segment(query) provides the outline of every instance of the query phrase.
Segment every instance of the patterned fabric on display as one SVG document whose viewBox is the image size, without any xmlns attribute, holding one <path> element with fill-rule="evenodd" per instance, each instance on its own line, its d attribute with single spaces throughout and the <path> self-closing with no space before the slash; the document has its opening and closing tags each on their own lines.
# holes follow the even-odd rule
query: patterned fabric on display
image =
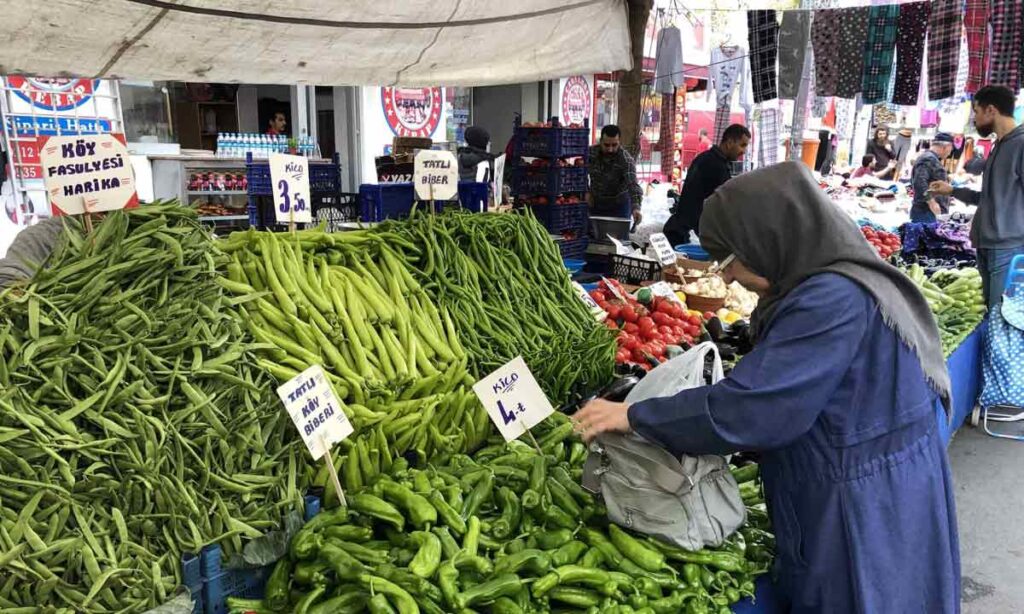
<svg viewBox="0 0 1024 614">
<path fill-rule="evenodd" d="M 914 105 L 918 103 L 921 78 L 925 35 L 931 10 L 930 2 L 916 2 L 900 6 L 897 46 L 897 67 L 892 102 L 901 105 Z"/>
<path fill-rule="evenodd" d="M 863 98 L 865 103 L 871 104 L 888 100 L 890 79 L 892 75 L 899 17 L 899 5 L 894 5 L 872 6 L 870 10 L 868 35 L 865 52 L 863 79 Z"/>
<path fill-rule="evenodd" d="M 733 92 L 738 84 L 740 91 L 740 103 L 745 107 L 749 105 L 746 87 L 747 75 L 744 48 L 737 46 L 718 46 L 712 49 L 709 70 L 708 98 L 714 92 L 716 96 L 716 107 L 714 131 L 714 143 L 720 143 L 722 134 L 730 123 L 731 107 Z"/>
<path fill-rule="evenodd" d="M 747 12 L 749 53 L 753 93 L 753 102 L 757 103 L 778 98 L 777 81 L 777 51 L 779 28 L 776 10 L 753 10 Z"/>
<path fill-rule="evenodd" d="M 972 93 L 977 92 L 984 83 L 988 65 L 988 24 L 990 13 L 990 0 L 966 0 L 966 11 L 964 19 L 969 55 L 969 73 L 965 92 Z"/>
<path fill-rule="evenodd" d="M 963 0 L 934 0 L 928 24 L 928 95 L 930 100 L 935 101 L 946 99 L 955 94 L 955 83 L 959 61 L 962 34 Z"/>
<path fill-rule="evenodd" d="M 797 99 L 802 78 L 802 72 L 810 38 L 811 13 L 804 11 L 784 11 L 778 39 L 778 54 L 779 66 L 778 89 L 779 98 L 788 99 Z"/>
<path fill-rule="evenodd" d="M 815 93 L 819 96 L 835 96 L 837 91 L 839 82 L 839 64 L 837 60 L 839 53 L 840 36 L 839 23 L 839 10 L 833 9 L 815 10 L 813 14 L 811 37 L 815 64 Z"/>
<path fill-rule="evenodd" d="M 781 124 L 781 113 L 777 107 L 778 103 L 773 101 L 764 104 L 759 111 L 757 120 L 756 147 L 755 154 L 757 167 L 769 166 L 778 163 L 778 155 Z"/>
<path fill-rule="evenodd" d="M 1024 0 L 992 0 L 991 9 L 992 39 L 990 58 L 990 73 L 987 83 L 995 85 L 1005 85 L 1016 92 L 1021 86 L 1021 57 L 1024 52 Z"/>
<path fill-rule="evenodd" d="M 839 26 L 840 33 L 839 54 L 831 60 L 839 64 L 839 75 L 836 92 L 836 97 L 852 99 L 862 91 L 863 77 L 865 58 L 865 46 L 868 34 L 870 7 L 857 7 L 853 8 L 840 9 Z"/>
</svg>

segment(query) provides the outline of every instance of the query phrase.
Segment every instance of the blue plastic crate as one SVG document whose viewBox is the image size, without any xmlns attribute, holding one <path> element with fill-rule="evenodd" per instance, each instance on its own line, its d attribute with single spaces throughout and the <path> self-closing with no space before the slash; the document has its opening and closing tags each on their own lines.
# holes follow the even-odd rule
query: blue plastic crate
<svg viewBox="0 0 1024 614">
<path fill-rule="evenodd" d="M 408 216 L 415 202 L 415 191 L 412 183 L 391 183 L 389 184 L 361 184 L 359 192 L 359 200 L 360 220 L 364 222 L 376 222 L 388 219 L 396 219 Z M 481 212 L 489 196 L 489 184 L 474 182 L 459 182 L 459 206 L 474 212 Z M 445 205 L 445 201 L 435 201 L 435 209 L 439 210 Z"/>
<path fill-rule="evenodd" d="M 204 614 L 203 584 L 203 578 L 200 557 L 193 553 L 184 553 L 181 560 L 183 584 L 187 588 L 194 603 L 193 614 Z"/>
<path fill-rule="evenodd" d="M 515 126 L 515 155 L 530 157 L 569 157 L 578 156 L 589 157 L 590 137 L 589 121 L 586 121 L 583 128 L 568 128 L 562 127 L 540 128 Z"/>
<path fill-rule="evenodd" d="M 577 205 L 531 205 L 530 208 L 536 218 L 550 231 L 558 233 L 564 230 L 573 230 L 586 231 L 589 226 L 588 204 L 585 202 Z"/>
<path fill-rule="evenodd" d="M 339 159 L 336 155 L 331 162 L 319 163 L 310 162 L 309 166 L 310 176 L 310 191 L 311 195 L 319 193 L 336 193 L 341 191 L 341 171 Z M 273 196 L 273 191 L 269 164 L 268 160 L 254 160 L 251 155 L 247 153 L 246 164 L 248 191 L 249 196 Z"/>
<path fill-rule="evenodd" d="M 518 195 L 552 194 L 556 195 L 569 192 L 588 192 L 588 172 L 587 167 L 536 167 L 518 166 L 513 169 L 513 192 Z"/>
<path fill-rule="evenodd" d="M 588 242 L 586 237 L 572 240 L 564 240 L 558 243 L 561 256 L 564 260 L 568 259 L 573 260 L 580 260 L 585 259 Z"/>
</svg>

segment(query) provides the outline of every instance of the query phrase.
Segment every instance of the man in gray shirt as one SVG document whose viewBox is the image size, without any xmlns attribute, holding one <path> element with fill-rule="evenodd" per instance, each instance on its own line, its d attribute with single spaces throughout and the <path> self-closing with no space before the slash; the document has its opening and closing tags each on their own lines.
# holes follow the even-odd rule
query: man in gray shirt
<svg viewBox="0 0 1024 614">
<path fill-rule="evenodd" d="M 1010 89 L 1000 86 L 985 86 L 974 95 L 973 104 L 976 128 L 983 138 L 996 134 L 997 142 L 986 163 L 981 192 L 965 188 L 953 188 L 948 182 L 938 181 L 931 184 L 930 191 L 937 195 L 951 195 L 966 203 L 978 205 L 972 224 L 971 240 L 978 253 L 978 267 L 981 272 L 987 304 L 990 308 L 999 304 L 1010 262 L 1015 254 L 1024 253 L 1024 126 L 1017 126 L 1014 119 L 1015 95 Z"/>
</svg>

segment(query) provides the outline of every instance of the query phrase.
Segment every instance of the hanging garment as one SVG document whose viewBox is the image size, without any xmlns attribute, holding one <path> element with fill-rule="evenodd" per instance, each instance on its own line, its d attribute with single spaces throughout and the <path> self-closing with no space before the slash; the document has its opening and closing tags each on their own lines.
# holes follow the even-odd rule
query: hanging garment
<svg viewBox="0 0 1024 614">
<path fill-rule="evenodd" d="M 680 30 L 675 25 L 660 29 L 657 40 L 655 70 L 656 79 L 655 84 L 655 91 L 662 94 L 673 94 L 676 88 L 682 86 L 685 80 L 681 38 Z"/>
<path fill-rule="evenodd" d="M 839 53 L 840 35 L 839 9 L 815 10 L 813 15 L 811 37 L 814 56 L 816 85 L 815 92 L 818 96 L 832 96 L 836 95 L 839 79 L 839 63 L 837 59 Z"/>
<path fill-rule="evenodd" d="M 850 100 L 838 100 L 836 107 L 836 131 L 840 139 L 849 139 L 853 137 L 854 123 L 854 110 L 855 102 Z"/>
<path fill-rule="evenodd" d="M 889 97 L 889 84 L 892 73 L 899 19 L 899 5 L 883 5 L 870 7 L 868 36 L 865 51 L 862 91 L 864 103 L 871 104 L 887 101 Z"/>
<path fill-rule="evenodd" d="M 802 72 L 808 44 L 810 39 L 811 16 L 808 11 L 783 11 L 783 17 L 778 36 L 778 60 L 779 64 L 778 89 L 779 98 L 786 99 L 797 99 L 802 78 Z"/>
<path fill-rule="evenodd" d="M 892 103 L 904 105 L 917 105 L 919 98 L 925 35 L 931 10 L 930 2 L 916 2 L 900 6 L 897 46 L 897 65 L 894 91 Z"/>
<path fill-rule="evenodd" d="M 714 132 L 714 142 L 719 144 L 723 132 L 729 126 L 733 92 L 739 84 L 741 105 L 748 106 L 747 82 L 750 78 L 747 74 L 744 49 L 737 45 L 735 46 L 719 46 L 712 49 L 709 70 L 708 95 L 709 99 L 714 90 L 716 97 L 716 106 Z"/>
<path fill-rule="evenodd" d="M 1024 0 L 993 0 L 991 7 L 992 41 L 990 59 L 990 71 L 988 84 L 997 85 L 1005 85 L 1015 92 L 1021 88 L 1021 57 L 1024 46 L 1024 21 L 1021 16 L 1024 15 Z"/>
<path fill-rule="evenodd" d="M 759 168 L 776 164 L 779 162 L 778 156 L 781 125 L 781 114 L 776 100 L 763 104 L 759 110 L 756 124 L 757 128 L 755 132 L 756 143 L 755 156 L 755 167 Z"/>
<path fill-rule="evenodd" d="M 830 59 L 838 64 L 839 74 L 836 92 L 836 97 L 851 99 L 862 91 L 864 65 L 865 61 L 865 47 L 868 35 L 870 7 L 856 7 L 839 10 L 839 54 Z"/>
<path fill-rule="evenodd" d="M 775 10 L 752 10 L 747 12 L 749 53 L 753 99 L 755 104 L 774 99 L 778 97 L 777 83 L 777 72 L 778 40 L 779 26 Z"/>
<path fill-rule="evenodd" d="M 969 74 L 966 86 L 966 93 L 974 93 L 978 91 L 984 82 L 988 67 L 988 49 L 989 45 L 988 32 L 988 26 L 991 0 L 966 0 L 966 12 L 964 18 L 964 25 L 969 53 Z"/>
<path fill-rule="evenodd" d="M 928 92 L 929 100 L 937 101 L 952 97 L 955 92 L 955 83 L 960 54 L 962 23 L 962 0 L 934 0 L 928 24 L 928 41 L 927 45 L 928 65 Z"/>
</svg>

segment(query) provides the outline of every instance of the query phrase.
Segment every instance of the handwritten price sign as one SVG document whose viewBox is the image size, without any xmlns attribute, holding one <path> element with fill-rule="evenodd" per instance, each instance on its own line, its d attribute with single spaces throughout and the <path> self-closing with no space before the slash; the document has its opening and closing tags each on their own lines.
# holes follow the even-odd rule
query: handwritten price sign
<svg viewBox="0 0 1024 614">
<path fill-rule="evenodd" d="M 554 412 L 554 408 L 541 389 L 522 357 L 517 357 L 476 383 L 472 388 L 507 442 L 519 437 Z"/>
<path fill-rule="evenodd" d="M 273 186 L 276 221 L 281 224 L 298 223 L 312 223 L 312 215 L 310 203 L 309 162 L 306 157 L 283 154 L 271 154 L 269 162 Z"/>
</svg>

